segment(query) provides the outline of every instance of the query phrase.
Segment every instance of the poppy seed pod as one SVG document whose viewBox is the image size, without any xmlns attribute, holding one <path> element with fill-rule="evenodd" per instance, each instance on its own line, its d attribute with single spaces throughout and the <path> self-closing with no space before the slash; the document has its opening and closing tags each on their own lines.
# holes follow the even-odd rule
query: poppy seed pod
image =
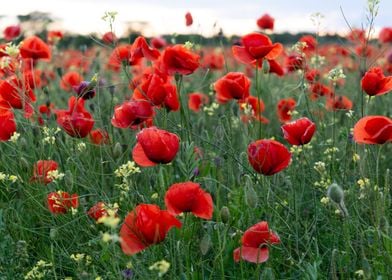
<svg viewBox="0 0 392 280">
<path fill-rule="evenodd" d="M 228 207 L 227 206 L 223 206 L 220 211 L 220 214 L 221 220 L 223 223 L 227 223 L 230 219 L 230 212 Z"/>
</svg>

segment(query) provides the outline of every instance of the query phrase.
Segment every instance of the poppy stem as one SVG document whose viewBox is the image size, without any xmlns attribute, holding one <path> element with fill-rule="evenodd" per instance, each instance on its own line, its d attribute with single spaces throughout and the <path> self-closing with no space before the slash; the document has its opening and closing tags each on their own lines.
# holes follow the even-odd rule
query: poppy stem
<svg viewBox="0 0 392 280">
<path fill-rule="evenodd" d="M 188 126 L 189 122 L 185 111 L 183 99 L 181 91 L 182 91 L 183 77 L 183 75 L 177 74 L 176 73 L 175 78 L 176 84 L 178 96 L 179 96 L 180 105 L 181 125 L 181 131 L 183 132 L 184 128 L 185 130 L 186 138 L 190 144 L 190 133 L 189 129 L 190 129 Z M 183 133 L 182 133 L 181 132 L 182 140 L 184 135 Z"/>
<path fill-rule="evenodd" d="M 262 63 L 262 60 L 257 60 L 256 63 L 255 75 L 256 91 L 258 102 L 257 100 L 258 104 L 257 104 L 259 111 L 261 107 L 261 93 L 259 85 L 259 64 Z M 260 120 L 258 123 L 259 130 L 258 128 L 258 139 L 262 139 L 262 123 Z"/>
</svg>

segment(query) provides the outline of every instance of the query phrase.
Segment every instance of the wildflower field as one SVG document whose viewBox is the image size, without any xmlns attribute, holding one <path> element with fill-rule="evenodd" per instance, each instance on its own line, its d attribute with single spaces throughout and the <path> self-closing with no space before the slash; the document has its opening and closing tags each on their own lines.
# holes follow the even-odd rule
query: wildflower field
<svg viewBox="0 0 392 280">
<path fill-rule="evenodd" d="M 67 35 L 58 30 L 48 30 L 43 34 L 26 36 L 18 25 L 6 27 L 0 46 L 0 279 L 328 279 L 392 279 L 391 181 L 392 102 L 392 27 L 385 27 L 377 34 L 373 31 L 379 1 L 369 1 L 368 20 L 361 29 L 350 28 L 343 42 L 325 43 L 318 33 L 303 36 L 292 44 L 283 44 L 275 40 L 273 17 L 267 14 L 255 20 L 255 29 L 226 45 L 218 35 L 212 45 L 196 40 L 181 41 L 181 36 L 118 38 L 111 28 L 116 18 L 116 12 L 107 12 L 103 18 L 108 24 L 108 32 L 94 39 L 91 47 L 76 46 L 60 47 Z M 192 13 L 186 13 L 183 24 L 193 25 Z"/>
</svg>

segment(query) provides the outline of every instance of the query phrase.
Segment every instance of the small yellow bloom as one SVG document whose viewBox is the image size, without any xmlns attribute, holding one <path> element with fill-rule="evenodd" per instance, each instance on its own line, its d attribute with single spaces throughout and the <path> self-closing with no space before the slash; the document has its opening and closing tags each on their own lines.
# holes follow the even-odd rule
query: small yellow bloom
<svg viewBox="0 0 392 280">
<path fill-rule="evenodd" d="M 10 139 L 9 140 L 10 142 L 15 143 L 17 142 L 20 136 L 21 135 L 17 132 L 14 132 Z"/>
<path fill-rule="evenodd" d="M 319 201 L 323 204 L 328 204 L 330 200 L 329 197 L 324 197 Z"/>
<path fill-rule="evenodd" d="M 168 272 L 168 271 L 170 267 L 170 263 L 165 260 L 162 260 L 155 263 L 149 267 L 149 270 L 157 270 L 158 272 L 158 276 L 161 277 Z"/>
</svg>

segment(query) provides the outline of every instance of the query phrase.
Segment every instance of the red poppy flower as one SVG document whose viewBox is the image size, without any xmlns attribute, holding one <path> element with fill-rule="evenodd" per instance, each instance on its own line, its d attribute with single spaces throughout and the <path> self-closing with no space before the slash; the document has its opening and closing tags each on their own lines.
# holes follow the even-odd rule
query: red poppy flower
<svg viewBox="0 0 392 280">
<path fill-rule="evenodd" d="M 112 32 L 106 32 L 102 37 L 102 41 L 107 44 L 114 44 L 117 40 L 117 39 L 116 35 Z"/>
<path fill-rule="evenodd" d="M 97 202 L 96 204 L 89 209 L 87 213 L 90 217 L 96 221 L 97 221 L 101 218 L 107 216 L 108 214 L 105 203 L 103 202 Z"/>
<path fill-rule="evenodd" d="M 262 115 L 262 111 L 263 113 L 265 109 L 265 105 L 264 102 L 256 97 L 252 96 L 250 96 L 244 100 L 239 100 L 240 109 L 243 113 L 246 105 L 248 103 L 251 107 L 252 111 L 250 117 L 248 114 L 244 114 L 246 113 L 241 114 L 241 120 L 245 123 L 247 123 L 252 120 L 256 120 L 261 122 L 265 124 L 269 124 L 269 120 L 263 116 Z"/>
<path fill-rule="evenodd" d="M 73 137 L 82 138 L 86 137 L 92 129 L 94 125 L 94 120 L 90 113 L 84 108 L 84 99 L 79 98 L 79 99 L 73 96 L 69 100 L 69 106 L 68 110 L 57 110 L 56 112 L 58 125 L 69 135 Z"/>
<path fill-rule="evenodd" d="M 265 30 L 263 29 L 268 29 L 273 30 L 274 28 L 274 18 L 272 17 L 268 14 L 264 14 L 264 15 L 260 17 L 257 21 L 257 24 L 259 28 Z"/>
<path fill-rule="evenodd" d="M 311 139 L 316 129 L 316 125 L 312 121 L 305 117 L 304 117 L 283 125 L 281 127 L 284 137 L 291 145 L 304 145 L 310 142 Z"/>
<path fill-rule="evenodd" d="M 135 60 L 131 61 L 131 51 L 132 45 L 128 44 L 126 45 L 122 45 L 118 46 L 114 49 L 113 50 L 109 57 L 108 66 L 108 68 L 118 72 L 121 68 L 123 64 L 123 63 L 127 65 L 134 65 L 139 64 L 140 60 L 135 61 Z"/>
<path fill-rule="evenodd" d="M 179 149 L 179 145 L 180 139 L 177 135 L 164 130 L 159 129 L 155 127 L 151 127 L 149 128 L 145 128 L 136 135 L 137 143 L 133 149 L 132 156 L 135 162 L 140 166 L 147 167 L 156 165 L 160 163 L 165 164 L 171 162 L 175 157 Z"/>
<path fill-rule="evenodd" d="M 193 23 L 193 18 L 190 12 L 187 12 L 185 15 L 185 20 L 186 26 L 191 26 Z"/>
<path fill-rule="evenodd" d="M 203 60 L 203 67 L 212 70 L 219 70 L 223 69 L 224 65 L 224 58 L 223 54 L 211 52 L 204 55 Z"/>
<path fill-rule="evenodd" d="M 355 142 L 362 144 L 382 144 L 392 142 L 392 121 L 390 118 L 383 116 L 366 116 L 357 122 L 354 127 L 354 133 L 353 137 Z"/>
<path fill-rule="evenodd" d="M 285 98 L 287 99 L 282 99 L 278 102 L 277 107 L 277 113 L 280 121 L 282 122 L 286 122 L 290 121 L 292 116 L 291 115 L 292 112 L 296 106 L 296 101 L 292 98 Z"/>
<path fill-rule="evenodd" d="M 71 208 L 75 209 L 78 208 L 79 204 L 79 199 L 77 194 L 74 194 L 70 195 L 69 193 L 61 191 L 56 191 L 58 192 L 52 192 L 48 194 L 47 199 L 48 207 L 50 212 L 54 214 L 66 214 Z"/>
<path fill-rule="evenodd" d="M 198 183 L 190 182 L 185 182 L 183 183 L 177 183 L 170 186 L 165 195 L 165 203 L 166 207 L 170 213 L 174 215 L 178 215 L 184 212 L 192 212 L 196 216 L 200 218 L 208 220 L 212 218 L 213 212 L 213 203 L 211 195 L 203 190 Z"/>
<path fill-rule="evenodd" d="M 53 31 L 49 31 L 47 35 L 47 39 L 48 43 L 52 45 L 57 43 L 58 42 L 62 39 L 64 35 L 62 31 L 56 30 L 51 30 Z"/>
<path fill-rule="evenodd" d="M 28 58 L 36 60 L 37 59 L 50 59 L 51 57 L 51 52 L 49 46 L 43 41 L 39 38 L 35 36 L 31 36 L 23 40 L 21 44 L 22 44 L 20 48 L 20 53 L 23 58 Z"/>
<path fill-rule="evenodd" d="M 284 71 L 283 67 L 275 60 L 268 60 L 269 68 L 269 73 L 273 73 L 277 75 L 278 76 L 283 76 L 285 72 Z"/>
<path fill-rule="evenodd" d="M 144 57 L 145 58 L 149 60 L 155 60 L 160 56 L 160 52 L 157 49 L 149 47 L 147 42 L 145 38 L 142 36 L 138 36 L 135 40 L 130 49 L 131 53 L 131 58 L 130 56 L 131 64 L 132 64 L 137 61 Z"/>
<path fill-rule="evenodd" d="M 361 42 L 360 43 L 366 42 L 365 41 L 365 30 L 359 29 L 352 29 L 348 35 L 347 34 L 347 39 L 355 43 Z"/>
<path fill-rule="evenodd" d="M 115 107 L 113 116 L 111 121 L 112 125 L 118 128 L 135 128 L 149 119 L 153 117 L 154 113 L 153 109 L 150 102 L 143 100 L 132 100 L 128 101 L 125 101 L 122 105 L 118 105 Z"/>
<path fill-rule="evenodd" d="M 383 28 L 382 28 L 379 34 L 379 39 L 380 43 L 392 43 L 392 27 L 385 27 Z"/>
<path fill-rule="evenodd" d="M 310 88 L 311 95 L 310 96 L 311 100 L 315 100 L 319 98 L 321 96 L 331 97 L 333 96 L 333 92 L 330 89 L 330 88 L 323 84 L 319 82 L 315 82 Z"/>
<path fill-rule="evenodd" d="M 110 211 L 117 217 L 117 208 L 113 208 L 111 209 L 103 202 L 98 202 L 88 210 L 87 214 L 93 219 L 98 222 L 100 218 L 104 217 L 109 215 Z"/>
<path fill-rule="evenodd" d="M 41 104 L 38 108 L 39 113 L 38 120 L 38 121 L 40 125 L 44 125 L 46 118 L 46 120 L 51 116 L 52 110 L 54 107 L 55 106 L 51 103 L 47 104 Z"/>
<path fill-rule="evenodd" d="M 3 32 L 4 38 L 6 41 L 10 41 L 16 38 L 20 35 L 21 31 L 21 29 L 19 25 L 11 25 L 6 27 Z"/>
<path fill-rule="evenodd" d="M 254 225 L 246 230 L 241 240 L 241 247 L 235 249 L 233 253 L 233 257 L 235 262 L 239 262 L 241 258 L 246 261 L 254 263 L 262 263 L 267 261 L 269 257 L 269 250 L 268 246 L 271 245 L 280 243 L 280 239 L 278 235 L 269 229 L 268 223 L 265 220 Z"/>
<path fill-rule="evenodd" d="M 217 100 L 221 103 L 225 103 L 232 99 L 240 100 L 241 99 L 245 99 L 249 96 L 250 92 L 250 87 L 251 83 L 249 78 L 246 77 L 243 73 L 239 72 L 230 72 L 218 80 L 214 84 L 214 88 L 217 94 Z"/>
<path fill-rule="evenodd" d="M 355 52 L 356 54 L 361 57 L 371 57 L 375 51 L 375 49 L 370 45 L 368 45 L 364 43 L 357 46 L 356 45 Z"/>
<path fill-rule="evenodd" d="M 306 70 L 305 76 L 306 80 L 310 83 L 312 84 L 320 80 L 321 74 L 319 70 L 317 69 L 311 69 L 307 71 Z"/>
<path fill-rule="evenodd" d="M 58 165 L 56 161 L 52 160 L 39 160 L 34 164 L 33 171 L 33 176 L 31 177 L 31 181 L 36 182 L 47 184 L 51 182 L 52 182 L 52 178 L 48 177 L 48 173 L 51 171 L 54 171 L 58 169 Z"/>
<path fill-rule="evenodd" d="M 61 79 L 60 86 L 63 90 L 68 91 L 70 91 L 75 87 L 79 86 L 83 79 L 81 75 L 77 72 L 73 71 L 70 71 L 63 75 Z"/>
<path fill-rule="evenodd" d="M 209 99 L 208 95 L 202 93 L 196 92 L 194 93 L 192 93 L 188 94 L 188 106 L 191 110 L 195 112 L 199 112 L 202 106 L 209 103 Z"/>
<path fill-rule="evenodd" d="M 126 255 L 132 255 L 137 253 L 154 244 L 158 244 L 164 240 L 168 231 L 173 227 L 181 228 L 182 223 L 178 220 L 166 210 L 161 210 L 157 205 L 149 204 L 140 204 L 132 211 L 128 213 L 122 226 L 120 232 L 121 241 L 120 242 L 122 250 Z"/>
<path fill-rule="evenodd" d="M 326 105 L 326 109 L 330 111 L 343 110 L 351 110 L 353 106 L 353 104 L 351 100 L 348 97 L 344 96 L 336 96 L 328 98 L 327 97 Z"/>
<path fill-rule="evenodd" d="M 366 72 L 361 81 L 361 85 L 363 90 L 369 95 L 372 96 L 376 96 L 385 94 L 392 90 L 392 76 L 385 77 L 381 68 L 379 67 L 373 67 Z"/>
<path fill-rule="evenodd" d="M 11 137 L 16 131 L 16 124 L 13 112 L 12 111 L 9 107 L 8 102 L 5 101 L 0 98 L 0 141 L 8 141 Z"/>
<path fill-rule="evenodd" d="M 27 83 L 31 89 L 40 88 L 41 86 L 41 79 L 42 71 L 37 69 L 33 69 L 35 70 L 27 70 L 23 72 L 23 75 L 25 83 Z"/>
<path fill-rule="evenodd" d="M 235 58 L 239 61 L 246 64 L 255 64 L 259 60 L 265 58 L 269 60 L 275 59 L 279 56 L 283 49 L 283 47 L 280 43 L 276 43 L 272 44 L 272 42 L 269 37 L 263 34 L 257 33 L 253 33 L 245 35 L 241 38 L 241 42 L 242 46 L 233 46 L 232 51 Z"/>
<path fill-rule="evenodd" d="M 30 87 L 29 84 L 18 79 L 16 75 L 12 75 L 5 80 L 0 81 L 0 98 L 5 101 L 9 103 L 10 106 L 15 109 L 24 109 L 24 117 L 29 118 L 33 113 L 33 108 L 31 102 L 36 101 L 36 97 L 33 91 Z"/>
<path fill-rule="evenodd" d="M 316 49 L 317 45 L 317 42 L 315 38 L 311 35 L 305 35 L 300 38 L 299 41 L 300 42 L 306 43 L 306 45 L 303 49 L 304 52 L 309 53 L 307 52 L 312 52 Z"/>
<path fill-rule="evenodd" d="M 250 163 L 256 172 L 269 176 L 279 172 L 288 167 L 290 163 L 291 158 L 291 154 L 284 145 L 274 140 L 261 139 L 263 140 L 258 140 L 249 144 L 248 149 L 248 158 Z"/>
<path fill-rule="evenodd" d="M 166 47 L 167 44 L 166 40 L 162 37 L 155 37 L 150 40 L 150 43 L 153 48 L 159 49 L 163 49 L 162 48 Z"/>
<path fill-rule="evenodd" d="M 100 145 L 109 144 L 110 142 L 110 140 L 109 135 L 107 131 L 102 129 L 94 129 L 96 130 L 92 130 L 89 135 L 89 138 L 92 143 L 96 145 Z"/>
<path fill-rule="evenodd" d="M 178 44 L 173 46 L 167 47 L 164 51 L 161 56 L 160 62 L 161 70 L 171 75 L 177 74 L 186 75 L 192 74 L 199 66 L 200 64 L 199 62 L 200 56 L 194 53 L 183 45 Z"/>
<path fill-rule="evenodd" d="M 297 70 L 301 70 L 305 69 L 305 61 L 304 57 L 298 54 L 293 54 L 286 57 L 285 61 L 285 65 L 288 72 L 293 72 Z"/>
<path fill-rule="evenodd" d="M 167 77 L 161 75 L 155 74 L 149 74 L 144 76 L 142 82 L 135 88 L 132 98 L 138 100 L 146 100 L 150 102 L 154 105 L 158 105 L 159 106 L 164 104 L 167 96 L 173 89 Z"/>
<path fill-rule="evenodd" d="M 77 85 L 73 85 L 72 88 L 78 97 L 86 100 L 90 99 L 94 97 L 96 93 L 95 91 L 95 87 L 97 83 L 95 82 L 82 81 Z"/>
</svg>

